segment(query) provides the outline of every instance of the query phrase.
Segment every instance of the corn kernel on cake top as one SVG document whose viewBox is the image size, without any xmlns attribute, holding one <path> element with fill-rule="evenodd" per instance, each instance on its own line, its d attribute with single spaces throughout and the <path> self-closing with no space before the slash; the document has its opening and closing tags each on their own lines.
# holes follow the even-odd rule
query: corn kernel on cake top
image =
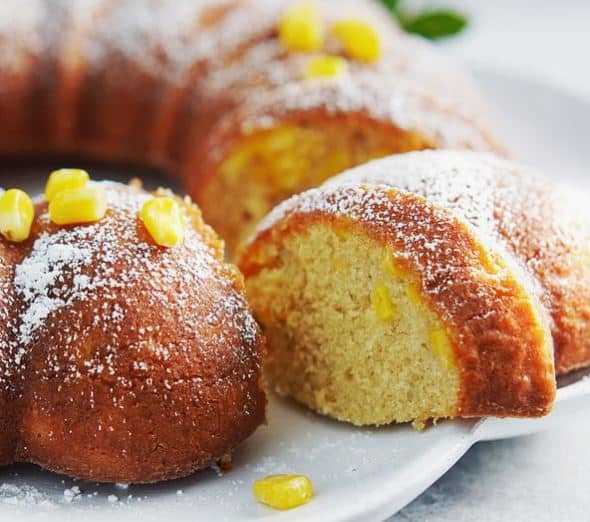
<svg viewBox="0 0 590 522">
<path fill-rule="evenodd" d="M 487 131 L 473 128 L 474 121 L 490 121 L 484 105 L 474 91 L 471 81 L 449 60 L 443 57 L 434 56 L 429 45 L 400 31 L 388 21 L 389 14 L 368 8 L 368 3 L 343 2 L 335 12 L 330 3 L 319 1 L 327 28 L 343 19 L 367 22 L 371 28 L 375 28 L 383 49 L 380 58 L 369 64 L 355 59 L 347 59 L 349 74 L 303 81 L 310 53 L 288 53 L 276 38 L 261 38 L 247 44 L 239 59 L 219 60 L 219 66 L 212 67 L 203 83 L 203 89 L 214 98 L 220 95 L 236 96 L 241 100 L 236 112 L 221 120 L 217 131 L 221 136 L 238 125 L 244 133 L 273 126 L 291 113 L 320 111 L 331 115 L 358 112 L 387 123 L 393 123 L 401 129 L 419 131 L 425 139 L 439 146 L 471 147 L 480 149 L 501 148 Z M 327 37 L 326 43 L 320 52 L 343 54 L 336 42 Z M 224 151 L 223 142 L 213 143 L 212 156 L 222 158 Z"/>
</svg>

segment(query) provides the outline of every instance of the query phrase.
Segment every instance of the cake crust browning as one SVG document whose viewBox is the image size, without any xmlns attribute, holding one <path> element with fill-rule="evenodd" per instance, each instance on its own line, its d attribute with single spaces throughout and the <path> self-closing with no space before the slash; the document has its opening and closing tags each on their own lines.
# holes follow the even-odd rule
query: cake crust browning
<svg viewBox="0 0 590 522">
<path fill-rule="evenodd" d="M 282 242 L 287 235 L 305 235 L 307 229 L 315 223 L 326 222 L 335 228 L 359 230 L 391 249 L 399 263 L 421 281 L 421 294 L 428 304 L 442 319 L 449 334 L 460 377 L 456 412 L 448 416 L 542 416 L 550 410 L 555 394 L 555 385 L 550 336 L 543 325 L 539 308 L 524 292 L 523 284 L 504 265 L 500 257 L 491 258 L 474 236 L 465 226 L 446 211 L 436 207 L 423 198 L 388 187 L 357 186 L 312 190 L 283 204 L 262 224 L 259 232 L 241 255 L 240 266 L 247 279 L 255 278 L 258 272 L 280 262 Z"/>
<path fill-rule="evenodd" d="M 18 312 L 11 304 L 13 303 L 14 290 L 12 284 L 15 264 L 22 259 L 23 255 L 20 246 L 8 243 L 0 239 L 0 295 L 3 299 L 0 299 L 0 383 L 4 375 L 9 375 L 15 350 L 11 345 L 12 333 L 9 326 Z M 12 462 L 13 448 L 15 447 L 18 436 L 13 427 L 13 420 L 16 414 L 15 407 L 16 399 L 13 387 L 0 385 L 0 465 L 5 465 Z"/>
<path fill-rule="evenodd" d="M 17 251 L 16 259 L 3 255 L 7 275 L 0 290 L 13 313 L 0 335 L 3 371 L 0 377 L 0 389 L 14 407 L 3 411 L 0 439 L 0 462 L 33 462 L 52 470 L 90 481 L 145 483 L 185 476 L 229 454 L 264 421 L 266 399 L 260 383 L 260 366 L 264 340 L 242 296 L 243 282 L 237 270 L 223 262 L 223 246 L 211 229 L 204 224 L 197 208 L 183 201 L 187 232 L 184 244 L 168 249 L 156 246 L 136 214 L 150 195 L 136 187 L 106 184 L 110 209 L 104 219 L 94 224 L 60 227 L 49 222 L 44 201 L 37 204 L 37 219 L 28 243 L 16 247 L 0 240 L 0 248 Z"/>
</svg>

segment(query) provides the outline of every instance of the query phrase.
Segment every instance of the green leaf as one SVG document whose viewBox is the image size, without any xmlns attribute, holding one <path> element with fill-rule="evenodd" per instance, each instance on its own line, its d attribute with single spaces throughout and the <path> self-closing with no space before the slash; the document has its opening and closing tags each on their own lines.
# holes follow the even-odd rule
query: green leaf
<svg viewBox="0 0 590 522">
<path fill-rule="evenodd" d="M 399 3 L 398 0 L 380 0 L 383 5 L 389 10 L 393 12 L 395 12 Z"/>
<path fill-rule="evenodd" d="M 443 9 L 439 10 L 426 11 L 413 16 L 408 16 L 399 17 L 401 25 L 407 32 L 417 34 L 430 39 L 438 39 L 454 35 L 462 31 L 466 26 L 468 21 L 465 15 L 451 10 Z"/>
</svg>

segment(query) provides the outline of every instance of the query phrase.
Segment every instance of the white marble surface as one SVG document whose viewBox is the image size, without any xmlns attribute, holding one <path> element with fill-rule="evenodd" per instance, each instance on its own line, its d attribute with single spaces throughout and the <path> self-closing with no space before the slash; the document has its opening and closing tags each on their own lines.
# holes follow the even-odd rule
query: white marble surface
<svg viewBox="0 0 590 522">
<path fill-rule="evenodd" d="M 477 444 L 444 476 L 420 497 L 391 519 L 391 522 L 414 521 L 426 522 L 443 521 L 461 522 L 524 521 L 549 522 L 590 520 L 590 452 L 587 447 L 590 436 L 590 403 L 570 423 L 552 431 L 518 439 Z M 467 33 L 442 45 L 445 49 L 471 65 L 534 78 L 590 100 L 590 2 L 583 0 L 444 0 L 438 4 L 460 6 L 471 13 L 472 24 Z M 590 149 L 590 121 L 586 140 Z"/>
</svg>

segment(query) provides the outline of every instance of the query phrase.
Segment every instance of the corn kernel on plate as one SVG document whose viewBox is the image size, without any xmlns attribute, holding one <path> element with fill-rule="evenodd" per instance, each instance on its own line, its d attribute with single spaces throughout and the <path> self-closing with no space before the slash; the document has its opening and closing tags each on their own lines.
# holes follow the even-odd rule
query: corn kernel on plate
<svg viewBox="0 0 590 522">
<path fill-rule="evenodd" d="M 406 425 L 372 429 L 357 428 L 318 416 L 290 402 L 273 396 L 270 400 L 268 422 L 235 453 L 233 471 L 206 470 L 184 479 L 148 486 L 106 485 L 78 482 L 25 464 L 0 469 L 0 520 L 43 521 L 160 521 L 164 520 L 183 521 L 322 521 L 383 520 L 415 498 L 455 463 L 475 442 L 522 435 L 548 428 L 566 419 L 571 422 L 581 401 L 590 401 L 590 379 L 578 374 L 562 381 L 553 413 L 543 419 L 529 420 L 498 419 L 445 421 L 420 433 Z M 562 180 L 588 186 L 585 176 L 590 159 L 590 151 L 585 144 L 590 118 L 590 104 L 525 79 L 480 70 L 477 76 L 500 114 L 512 115 L 510 121 L 504 121 L 506 141 L 513 144 L 515 155 L 522 161 L 538 167 Z M 29 177 L 4 167 L 0 173 L 0 185 L 9 186 L 16 184 L 35 193 L 44 190 L 32 180 L 46 178 L 31 168 Z M 157 177 L 147 176 L 147 185 L 159 184 Z M 262 481 L 268 475 L 289 475 Z M 9 197 L 4 204 L 18 204 L 12 201 Z M 113 177 L 105 169 L 105 177 Z M 295 509 L 279 509 L 297 505 Z"/>
</svg>

